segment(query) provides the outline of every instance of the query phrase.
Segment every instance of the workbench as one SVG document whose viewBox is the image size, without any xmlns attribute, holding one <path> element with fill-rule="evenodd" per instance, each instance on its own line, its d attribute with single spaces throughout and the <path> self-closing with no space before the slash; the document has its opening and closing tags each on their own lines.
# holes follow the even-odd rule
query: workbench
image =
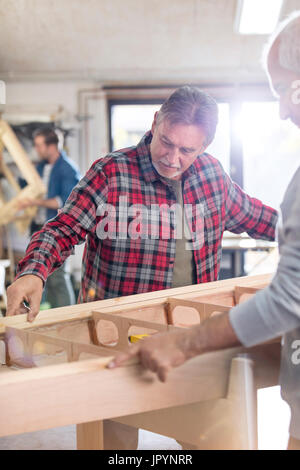
<svg viewBox="0 0 300 470">
<path fill-rule="evenodd" d="M 77 424 L 77 449 L 103 449 L 103 421 L 112 419 L 125 424 L 159 433 L 204 449 L 257 449 L 257 426 L 256 389 L 277 385 L 279 372 L 280 340 L 247 349 L 242 347 L 204 354 L 171 371 L 166 383 L 161 383 L 153 373 L 144 370 L 135 362 L 111 371 L 105 367 L 116 352 L 127 347 L 129 334 L 151 333 L 190 326 L 213 314 L 229 310 L 231 306 L 243 300 L 268 284 L 271 277 L 259 275 L 216 282 L 99 301 L 40 312 L 33 324 L 28 323 L 24 315 L 0 319 L 0 342 L 4 351 L 4 339 L 7 347 L 12 337 L 33 358 L 29 368 L 17 369 L 6 348 L 7 365 L 0 366 L 0 400 L 5 406 L 1 406 L 0 437 L 73 424 Z"/>
</svg>

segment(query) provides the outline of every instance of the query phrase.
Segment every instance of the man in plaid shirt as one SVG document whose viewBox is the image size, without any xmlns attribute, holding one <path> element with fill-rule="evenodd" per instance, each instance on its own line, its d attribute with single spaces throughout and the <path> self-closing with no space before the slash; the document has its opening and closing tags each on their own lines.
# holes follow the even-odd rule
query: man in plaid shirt
<svg viewBox="0 0 300 470">
<path fill-rule="evenodd" d="M 190 260 L 177 267 L 183 274 L 176 284 L 185 285 L 185 278 L 191 283 L 201 283 L 217 280 L 221 256 L 221 243 L 224 229 L 236 233 L 247 232 L 252 238 L 274 239 L 277 212 L 256 199 L 250 197 L 227 175 L 218 160 L 203 151 L 214 138 L 218 118 L 216 102 L 208 95 L 193 87 L 181 87 L 172 94 L 155 116 L 151 131 L 146 133 L 137 146 L 113 152 L 95 162 L 73 190 L 61 211 L 32 237 L 23 260 L 19 263 L 16 281 L 8 289 L 8 316 L 24 312 L 23 300 L 30 304 L 29 321 L 38 314 L 43 285 L 50 274 L 61 265 L 72 252 L 74 245 L 86 242 L 83 260 L 82 284 L 79 299 L 82 302 L 159 290 L 174 287 L 173 276 L 175 270 L 177 255 Z M 174 181 L 182 190 L 182 202 L 187 209 L 185 216 L 189 234 L 184 254 L 176 230 L 176 221 L 169 212 L 165 217 L 160 209 L 178 203 Z M 138 212 L 137 208 L 141 208 L 142 216 L 134 219 Z M 144 209 L 148 209 L 146 221 Z"/>
<path fill-rule="evenodd" d="M 155 115 L 151 131 L 146 133 L 137 146 L 114 152 L 95 162 L 85 176 L 72 191 L 65 205 L 56 217 L 44 225 L 43 229 L 34 234 L 27 249 L 25 258 L 19 263 L 16 281 L 8 288 L 8 303 L 7 316 L 25 312 L 23 301 L 28 301 L 30 308 L 27 319 L 31 322 L 38 313 L 43 286 L 48 276 L 65 261 L 72 252 L 74 245 L 86 242 L 83 260 L 82 286 L 79 298 L 81 302 L 165 289 L 176 286 L 217 280 L 220 265 L 222 236 L 225 229 L 237 233 L 246 232 L 254 238 L 274 239 L 277 214 L 275 210 L 248 196 L 224 171 L 219 161 L 203 151 L 214 139 L 218 118 L 217 103 L 208 95 L 192 87 L 182 87 L 174 92 Z M 121 424 L 105 421 L 105 449 L 132 449 L 137 447 L 137 430 Z M 184 209 L 185 237 L 180 236 L 178 209 Z M 175 205 L 176 211 L 167 211 Z"/>
</svg>

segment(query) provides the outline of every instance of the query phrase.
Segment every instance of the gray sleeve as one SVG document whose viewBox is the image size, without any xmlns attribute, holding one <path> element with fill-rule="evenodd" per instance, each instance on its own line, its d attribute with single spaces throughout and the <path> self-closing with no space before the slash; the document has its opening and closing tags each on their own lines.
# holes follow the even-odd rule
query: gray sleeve
<svg viewBox="0 0 300 470">
<path fill-rule="evenodd" d="M 231 309 L 230 314 L 230 322 L 238 337 L 242 344 L 246 346 L 251 346 L 279 336 L 292 330 L 300 326 L 300 183 L 295 188 L 293 204 L 283 228 L 283 243 L 281 246 L 281 255 L 277 271 L 269 286 L 265 289 L 259 292 L 248 301 Z"/>
</svg>

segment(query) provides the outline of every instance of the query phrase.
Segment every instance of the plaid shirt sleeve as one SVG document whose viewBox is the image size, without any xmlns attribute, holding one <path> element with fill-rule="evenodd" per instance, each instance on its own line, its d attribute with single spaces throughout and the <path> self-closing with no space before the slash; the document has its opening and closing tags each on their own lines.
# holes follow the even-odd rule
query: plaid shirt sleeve
<svg viewBox="0 0 300 470">
<path fill-rule="evenodd" d="M 278 215 L 276 210 L 264 204 L 259 200 L 248 195 L 234 182 L 230 178 L 226 173 L 224 173 L 226 202 L 226 213 L 225 230 L 237 233 L 247 232 L 252 238 L 259 238 L 273 241 L 275 238 L 275 228 L 277 223 Z"/>
<path fill-rule="evenodd" d="M 73 247 L 77 244 L 84 242 L 87 234 L 96 230 L 96 217 L 97 209 L 106 202 L 108 189 L 106 175 L 102 170 L 103 164 L 107 158 L 97 160 L 72 191 L 64 206 L 59 212 L 57 216 L 46 223 L 42 229 L 33 235 L 27 248 L 25 256 L 18 265 L 16 279 L 24 275 L 31 274 L 36 275 L 42 279 L 45 283 L 47 278 L 52 272 L 63 264 L 66 259 L 73 251 Z"/>
</svg>

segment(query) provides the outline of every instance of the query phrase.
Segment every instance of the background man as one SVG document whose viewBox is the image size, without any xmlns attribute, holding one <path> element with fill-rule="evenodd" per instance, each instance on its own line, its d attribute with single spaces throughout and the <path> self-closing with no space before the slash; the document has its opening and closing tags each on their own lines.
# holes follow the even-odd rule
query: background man
<svg viewBox="0 0 300 470">
<path fill-rule="evenodd" d="M 183 363 L 190 358 L 206 352 L 241 345 L 252 346 L 284 334 L 280 380 L 282 396 L 291 407 L 290 438 L 288 448 L 300 450 L 300 365 L 298 360 L 293 360 L 293 354 L 300 339 L 300 167 L 288 187 L 281 205 L 282 219 L 279 225 L 279 234 L 280 260 L 277 271 L 269 287 L 258 293 L 248 301 L 232 309 L 229 313 L 213 317 L 194 328 L 170 335 L 158 335 L 132 347 L 127 354 L 120 354 L 110 366 L 114 367 L 120 365 L 130 357 L 137 355 L 144 366 L 157 373 L 161 380 L 165 382 L 168 370 Z M 279 29 L 272 37 L 266 51 L 266 67 L 272 88 L 280 98 L 280 115 L 282 119 L 290 119 L 298 128 L 300 125 L 300 10 L 281 25 Z"/>
</svg>

